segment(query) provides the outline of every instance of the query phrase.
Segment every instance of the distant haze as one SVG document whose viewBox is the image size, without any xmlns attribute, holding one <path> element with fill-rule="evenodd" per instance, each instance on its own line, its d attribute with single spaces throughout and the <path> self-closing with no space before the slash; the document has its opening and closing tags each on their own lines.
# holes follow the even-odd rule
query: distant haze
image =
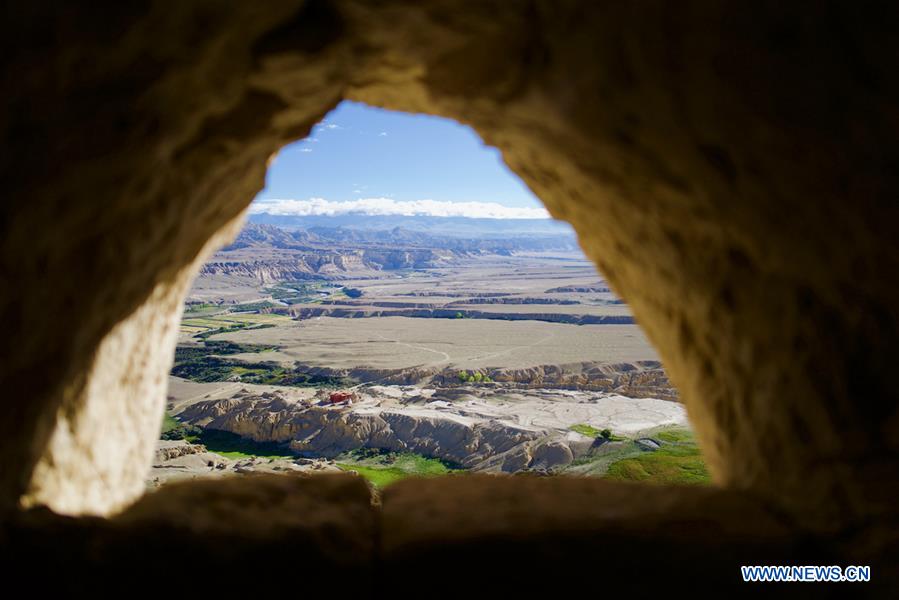
<svg viewBox="0 0 899 600">
<path fill-rule="evenodd" d="M 249 218 L 250 223 L 273 225 L 287 229 L 308 229 L 318 227 L 378 231 L 400 229 L 440 236 L 469 239 L 488 238 L 542 237 L 567 238 L 576 249 L 575 233 L 569 224 L 551 219 L 521 218 L 475 218 L 450 216 L 404 215 L 369 215 L 361 213 L 325 214 L 272 214 L 265 212 L 251 211 Z"/>
<path fill-rule="evenodd" d="M 460 202 L 438 201 L 429 199 L 405 201 L 388 198 L 368 198 L 346 201 L 332 201 L 320 198 L 314 198 L 307 200 L 283 199 L 273 199 L 258 201 L 252 205 L 250 212 L 257 214 L 307 216 L 332 216 L 354 214 L 377 216 L 395 215 L 402 216 L 457 217 L 489 219 L 550 219 L 549 215 L 545 208 L 507 206 L 493 202 L 480 202 L 474 201 Z"/>
</svg>

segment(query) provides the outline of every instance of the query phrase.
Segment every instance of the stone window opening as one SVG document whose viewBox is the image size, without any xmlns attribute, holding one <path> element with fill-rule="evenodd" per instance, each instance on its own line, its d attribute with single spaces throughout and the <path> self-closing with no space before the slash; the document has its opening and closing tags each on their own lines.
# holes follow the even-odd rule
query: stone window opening
<svg viewBox="0 0 899 600">
<path fill-rule="evenodd" d="M 0 478 L 4 562 L 14 577 L 46 559 L 60 575 L 36 583 L 47 587 L 84 586 L 105 570 L 131 582 L 172 538 L 201 557 L 197 564 L 235 566 L 270 549 L 295 552 L 314 573 L 370 593 L 371 579 L 345 577 L 350 566 L 367 575 L 382 567 L 389 585 L 460 556 L 518 567 L 538 559 L 554 577 L 574 568 L 629 577 L 629 590 L 663 592 L 686 574 L 720 589 L 735 589 L 736 565 L 773 563 L 872 564 L 880 596 L 894 588 L 897 421 L 893 364 L 899 338 L 895 284 L 896 214 L 895 70 L 894 8 L 757 6 L 750 13 L 734 5 L 639 8 L 601 3 L 411 3 L 345 1 L 135 7 L 103 13 L 42 7 L 5 11 L 7 90 L 2 164 L 7 195 L 2 211 L 4 361 L 0 370 L 5 395 L 0 444 L 6 460 Z M 204 482 L 142 497 L 141 471 L 155 442 L 184 291 L 203 258 L 238 229 L 242 212 L 262 185 L 267 158 L 284 145 L 301 137 L 342 99 L 448 117 L 472 126 L 560 219 L 573 223 L 586 253 L 633 309 L 683 397 L 717 486 L 706 489 L 623 486 L 600 481 L 459 478 L 398 485 L 373 510 L 364 486 L 339 478 Z M 643 566 L 624 551 L 597 568 L 595 556 L 614 543 L 642 554 Z M 447 578 L 442 589 L 463 588 L 466 582 Z M 228 581 L 231 591 L 252 583 Z"/>
</svg>

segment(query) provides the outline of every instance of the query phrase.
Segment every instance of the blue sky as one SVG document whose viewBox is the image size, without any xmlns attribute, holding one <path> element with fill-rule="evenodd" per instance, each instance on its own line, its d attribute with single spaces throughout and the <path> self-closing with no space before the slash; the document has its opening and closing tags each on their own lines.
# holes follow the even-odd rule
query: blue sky
<svg viewBox="0 0 899 600">
<path fill-rule="evenodd" d="M 542 205 L 518 177 L 504 165 L 497 150 L 485 145 L 471 129 L 448 119 L 388 111 L 350 102 L 343 102 L 315 127 L 308 138 L 284 147 L 269 168 L 266 187 L 257 197 L 253 212 L 306 210 L 309 200 L 316 199 L 319 207 L 348 202 L 367 211 L 374 206 L 387 211 L 412 210 L 435 214 L 473 212 L 472 216 L 546 216 Z M 303 203 L 274 203 L 274 199 L 298 201 Z M 505 210 L 502 206 L 522 210 Z"/>
</svg>

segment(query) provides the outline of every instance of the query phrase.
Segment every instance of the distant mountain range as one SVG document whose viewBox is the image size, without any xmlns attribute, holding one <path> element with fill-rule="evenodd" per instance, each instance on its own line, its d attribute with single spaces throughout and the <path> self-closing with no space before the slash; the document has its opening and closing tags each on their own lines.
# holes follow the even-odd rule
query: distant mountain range
<svg viewBox="0 0 899 600">
<path fill-rule="evenodd" d="M 398 226 L 388 229 L 336 226 L 316 226 L 290 229 L 285 227 L 250 222 L 243 229 L 233 243 L 222 249 L 224 253 L 252 247 L 299 251 L 365 249 L 375 248 L 397 250 L 423 249 L 456 251 L 463 253 L 493 253 L 507 255 L 516 251 L 541 251 L 554 250 L 573 251 L 578 249 L 576 237 L 565 232 L 553 235 L 512 235 L 504 238 L 479 236 L 474 232 L 469 232 L 467 237 L 438 235 L 420 230 L 413 230 Z"/>
<path fill-rule="evenodd" d="M 576 238 L 569 231 L 526 235 L 522 232 L 502 237 L 478 235 L 478 224 L 472 225 L 475 231 L 456 231 L 456 236 L 438 235 L 428 231 L 414 230 L 394 225 L 397 217 L 388 217 L 366 222 L 358 221 L 356 227 L 345 226 L 346 217 L 312 217 L 319 225 L 289 228 L 253 222 L 248 223 L 233 242 L 216 253 L 201 269 L 200 276 L 206 278 L 228 276 L 248 277 L 266 283 L 315 277 L 338 278 L 363 275 L 385 270 L 430 268 L 449 264 L 458 259 L 486 255 L 510 256 L 518 252 L 579 251 Z M 451 219 L 435 217 L 414 217 L 414 222 L 443 221 Z M 485 219 L 452 219 L 457 221 L 508 221 Z M 394 224 L 392 228 L 365 227 L 374 224 L 383 225 Z"/>
<path fill-rule="evenodd" d="M 440 237 L 490 239 L 539 236 L 544 237 L 569 237 L 576 247 L 573 230 L 569 224 L 551 219 L 506 219 L 451 217 L 384 215 L 346 214 L 330 216 L 322 215 L 297 216 L 293 215 L 275 215 L 264 213 L 256 213 L 249 216 L 249 223 L 272 225 L 291 230 L 319 228 L 381 231 L 399 228 L 406 231 L 426 233 Z"/>
</svg>

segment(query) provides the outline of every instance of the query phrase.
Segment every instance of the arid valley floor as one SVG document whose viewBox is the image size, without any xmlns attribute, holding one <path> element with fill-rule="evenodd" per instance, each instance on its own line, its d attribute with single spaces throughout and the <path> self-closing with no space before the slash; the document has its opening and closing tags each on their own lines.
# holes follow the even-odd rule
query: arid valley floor
<svg viewBox="0 0 899 600">
<path fill-rule="evenodd" d="M 250 224 L 234 244 L 215 255 L 198 276 L 186 307 L 169 388 L 168 412 L 149 485 L 154 487 L 173 480 L 269 471 L 354 471 L 380 487 L 402 477 L 468 472 L 557 474 L 665 482 L 704 483 L 708 478 L 687 423 L 685 412 L 655 353 L 624 304 L 615 297 L 575 245 L 555 239 L 463 242 L 395 230 L 386 233 L 289 230 Z"/>
</svg>

